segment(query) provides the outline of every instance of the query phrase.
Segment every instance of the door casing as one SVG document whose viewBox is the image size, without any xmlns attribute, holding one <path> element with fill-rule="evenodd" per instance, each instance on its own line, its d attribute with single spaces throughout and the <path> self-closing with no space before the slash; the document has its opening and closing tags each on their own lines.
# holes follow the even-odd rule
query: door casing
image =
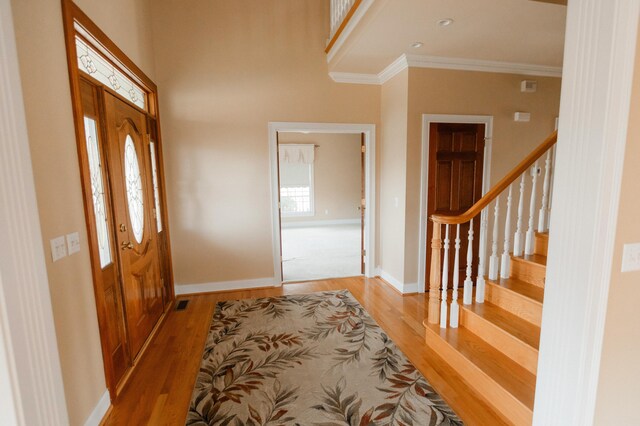
<svg viewBox="0 0 640 426">
<path fill-rule="evenodd" d="M 460 123 L 485 124 L 485 142 L 483 168 L 482 191 L 483 196 L 489 189 L 492 146 L 493 122 L 493 116 L 485 115 L 456 115 L 434 114 L 423 114 L 422 119 L 422 144 L 421 177 L 420 218 L 418 258 L 418 293 L 424 293 L 426 284 L 425 276 L 426 270 L 427 228 L 428 187 L 429 165 L 430 131 L 431 123 Z M 480 247 L 479 250 L 485 250 L 485 247 Z M 483 217 L 487 212 L 482 212 Z"/>
<path fill-rule="evenodd" d="M 274 272 L 274 286 L 281 286 L 283 281 L 281 266 L 281 245 L 279 201 L 278 160 L 277 134 L 289 132 L 363 134 L 365 143 L 365 217 L 364 248 L 366 253 L 364 277 L 372 277 L 376 276 L 375 259 L 375 162 L 375 125 L 371 124 L 314 123 L 290 122 L 269 122 L 268 126 L 270 158 L 272 211 L 272 248 Z"/>
</svg>

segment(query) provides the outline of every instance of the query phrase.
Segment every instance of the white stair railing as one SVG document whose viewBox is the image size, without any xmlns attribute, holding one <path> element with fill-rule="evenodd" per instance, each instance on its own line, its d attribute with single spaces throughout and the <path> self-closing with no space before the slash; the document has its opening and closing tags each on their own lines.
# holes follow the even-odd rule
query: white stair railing
<svg viewBox="0 0 640 426">
<path fill-rule="evenodd" d="M 553 189 L 553 155 L 551 151 L 558 137 L 555 132 L 513 170 L 466 212 L 458 216 L 433 215 L 430 219 L 434 223 L 431 245 L 429 300 L 429 324 L 439 324 L 441 328 L 457 328 L 460 324 L 459 282 L 460 278 L 460 253 L 462 245 L 461 225 L 468 223 L 465 278 L 463 285 L 462 303 L 470 306 L 473 302 L 473 280 L 474 260 L 478 261 L 475 292 L 475 303 L 484 303 L 486 279 L 499 284 L 500 280 L 510 278 L 511 256 L 531 255 L 534 251 L 535 232 L 547 232 L 549 226 L 550 194 Z M 537 177 L 539 172 L 538 160 L 545 155 L 545 170 L 541 201 L 538 211 Z M 531 175 L 528 226 L 525 234 L 523 228 L 523 218 L 527 179 L 527 174 Z M 487 264 L 487 240 L 490 210 L 493 212 L 491 249 L 488 265 L 488 276 L 484 277 Z M 519 199 L 514 219 L 512 215 L 514 182 L 519 182 L 517 188 Z M 479 224 L 479 248 L 477 256 L 474 255 L 474 239 L 476 235 L 474 223 Z M 506 201 L 506 208 L 503 219 L 500 212 L 500 199 L 503 194 Z M 499 232 L 504 229 L 502 252 L 498 254 Z M 455 225 L 455 241 L 451 244 L 451 225 Z M 450 251 L 453 247 L 453 264 L 450 269 Z M 445 225 L 444 239 L 441 240 L 441 225 Z M 515 233 L 512 235 L 512 222 L 515 218 Z M 535 212 L 539 213 L 537 228 L 535 217 Z M 448 291 L 449 282 L 452 282 L 452 292 Z M 513 253 L 511 244 L 513 235 Z M 447 297 L 451 292 L 451 300 Z"/>
<path fill-rule="evenodd" d="M 340 26 L 355 3 L 356 0 L 331 0 L 330 9 L 331 20 L 330 25 L 330 38 L 334 38 L 333 37 Z"/>
</svg>

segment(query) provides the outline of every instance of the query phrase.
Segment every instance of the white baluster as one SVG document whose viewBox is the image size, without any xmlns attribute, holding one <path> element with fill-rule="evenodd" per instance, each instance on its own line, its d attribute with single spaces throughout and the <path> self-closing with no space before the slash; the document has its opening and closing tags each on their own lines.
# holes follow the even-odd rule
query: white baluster
<svg viewBox="0 0 640 426">
<path fill-rule="evenodd" d="M 497 252 L 498 252 L 498 237 L 499 215 L 499 206 L 500 196 L 498 196 L 495 201 L 494 214 L 493 234 L 492 245 L 492 254 L 490 258 L 489 267 L 489 278 L 492 280 L 498 279 L 499 259 Z"/>
<path fill-rule="evenodd" d="M 543 187 L 542 205 L 539 212 L 538 225 L 538 232 L 546 232 L 548 229 L 549 205 L 550 176 L 551 172 L 551 148 L 547 153 L 545 161 L 545 173 Z"/>
<path fill-rule="evenodd" d="M 447 328 L 447 292 L 449 272 L 449 234 L 450 224 L 445 225 L 444 254 L 442 276 L 441 304 L 440 317 L 440 324 L 441 328 Z"/>
<path fill-rule="evenodd" d="M 484 277 L 486 261 L 486 246 L 488 227 L 488 209 L 484 209 L 481 214 L 481 219 L 479 251 L 479 257 L 478 274 L 476 282 L 476 298 L 475 296 L 476 303 L 484 303 L 485 287 L 485 279 Z"/>
<path fill-rule="evenodd" d="M 523 236 L 522 225 L 524 204 L 524 200 L 525 178 L 526 173 L 523 173 L 521 179 L 519 186 L 519 200 L 518 205 L 517 216 L 516 231 L 514 237 L 514 245 L 513 252 L 514 256 L 522 256 L 523 252 Z"/>
<path fill-rule="evenodd" d="M 532 189 L 530 201 L 529 217 L 528 224 L 528 229 L 526 234 L 525 247 L 524 251 L 525 255 L 529 255 L 533 254 L 534 250 L 534 242 L 535 232 L 534 228 L 536 200 L 538 168 L 538 163 L 537 160 L 533 167 L 532 172 Z"/>
<path fill-rule="evenodd" d="M 453 271 L 453 291 L 451 307 L 450 318 L 450 324 L 452 328 L 457 328 L 459 323 L 459 308 L 458 299 L 459 277 L 459 255 L 461 242 L 460 235 L 460 223 L 457 226 L 457 232 L 455 242 L 454 264 Z"/>
<path fill-rule="evenodd" d="M 512 193 L 512 185 L 510 185 L 507 200 L 507 206 L 505 222 L 505 230 L 504 237 L 503 252 L 501 260 L 501 264 L 500 273 L 501 278 L 508 278 L 510 273 L 510 245 L 511 223 L 511 215 Z"/>
<path fill-rule="evenodd" d="M 473 292 L 472 270 L 473 254 L 473 245 L 474 237 L 473 222 L 473 218 L 470 222 L 470 225 L 468 233 L 468 242 L 466 258 L 467 263 L 466 268 L 466 278 L 464 282 L 463 295 L 463 304 L 468 305 L 472 304 Z"/>
</svg>

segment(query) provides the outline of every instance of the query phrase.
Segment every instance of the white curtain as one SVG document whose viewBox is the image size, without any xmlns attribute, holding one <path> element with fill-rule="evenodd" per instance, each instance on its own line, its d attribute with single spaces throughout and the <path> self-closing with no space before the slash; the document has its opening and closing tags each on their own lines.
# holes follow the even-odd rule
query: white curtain
<svg viewBox="0 0 640 426">
<path fill-rule="evenodd" d="M 279 144 L 279 159 L 280 163 L 303 164 L 313 164 L 314 160 L 314 144 Z"/>
</svg>

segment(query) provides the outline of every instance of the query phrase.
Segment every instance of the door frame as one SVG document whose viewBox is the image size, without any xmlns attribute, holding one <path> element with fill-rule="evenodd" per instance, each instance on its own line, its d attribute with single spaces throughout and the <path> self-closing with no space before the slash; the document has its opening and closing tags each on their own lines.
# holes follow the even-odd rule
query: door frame
<svg viewBox="0 0 640 426">
<path fill-rule="evenodd" d="M 493 122 L 493 116 L 487 115 L 459 115 L 437 114 L 422 114 L 422 147 L 421 170 L 420 220 L 419 233 L 418 264 L 418 293 L 424 293 L 426 288 L 426 282 L 425 275 L 426 271 L 427 227 L 428 187 L 429 165 L 430 133 L 430 124 L 435 123 L 474 124 L 485 124 L 485 129 L 484 142 L 485 140 L 483 167 L 482 190 L 482 196 L 490 189 L 490 173 L 492 146 Z M 478 249 L 483 250 L 483 246 Z M 481 214 L 485 215 L 486 211 Z"/>
<path fill-rule="evenodd" d="M 272 247 L 274 271 L 274 286 L 281 286 L 283 281 L 281 266 L 281 256 L 280 249 L 281 245 L 280 214 L 278 204 L 279 185 L 278 180 L 277 134 L 297 132 L 318 133 L 365 134 L 365 245 L 365 277 L 375 277 L 375 194 L 376 190 L 375 181 L 375 124 L 312 123 L 304 122 L 268 122 L 271 183 L 272 238 Z"/>
</svg>

